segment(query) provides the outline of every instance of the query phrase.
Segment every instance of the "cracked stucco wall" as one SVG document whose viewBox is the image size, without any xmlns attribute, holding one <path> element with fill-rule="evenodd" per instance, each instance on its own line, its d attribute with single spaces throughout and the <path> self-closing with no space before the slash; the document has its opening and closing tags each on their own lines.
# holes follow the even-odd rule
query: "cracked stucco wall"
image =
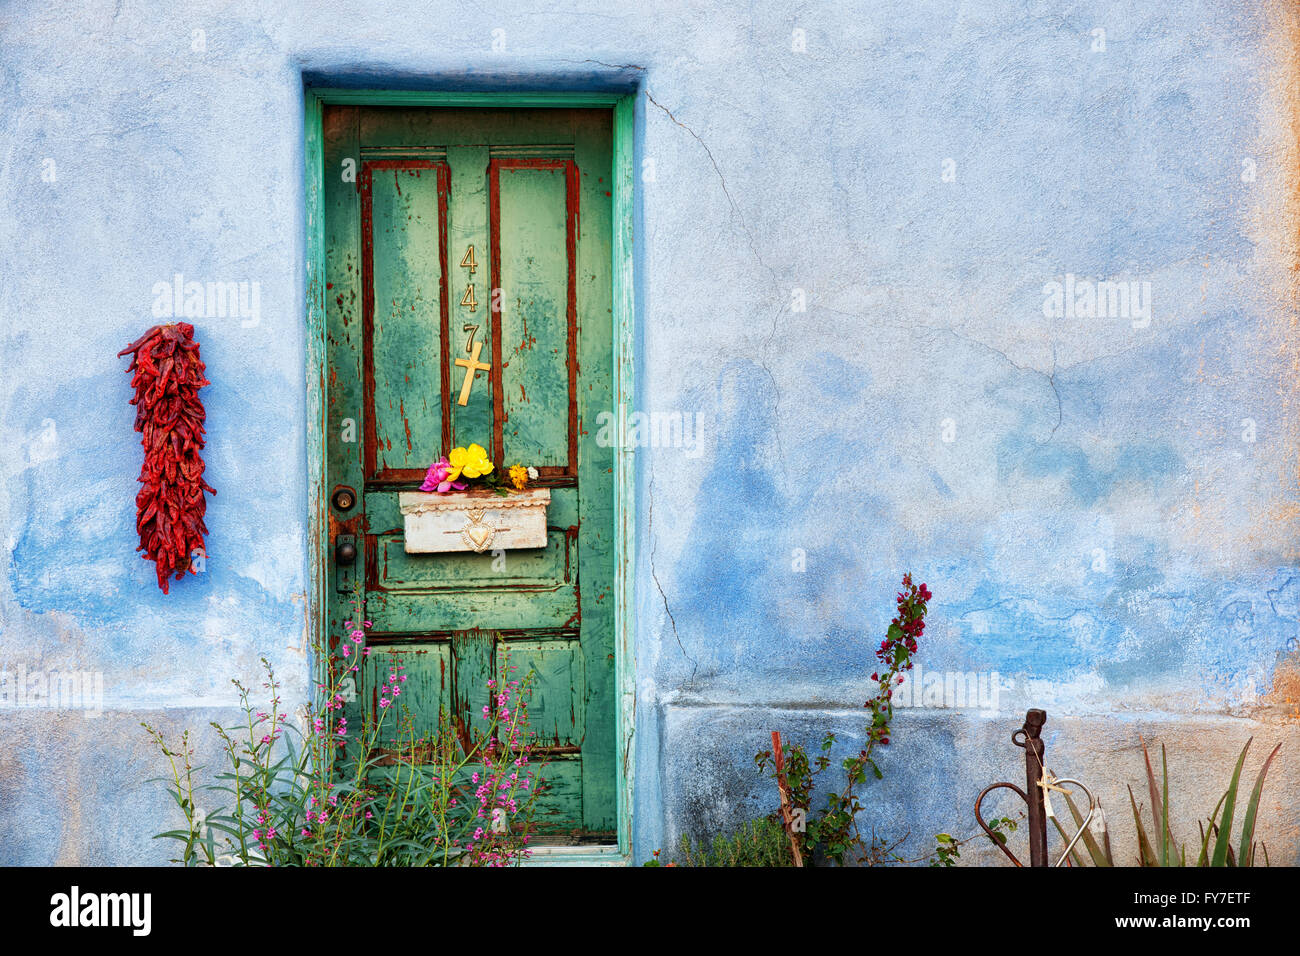
<svg viewBox="0 0 1300 956">
<path fill-rule="evenodd" d="M 151 760 L 136 721 L 201 726 L 233 704 L 228 677 L 253 678 L 262 655 L 300 692 L 306 579 L 301 79 L 371 85 L 638 90 L 637 407 L 701 416 L 702 448 L 644 447 L 638 455 L 636 830 L 638 860 L 683 832 L 707 833 L 771 802 L 750 763 L 773 728 L 809 742 L 831 727 L 851 745 L 897 579 L 909 568 L 936 593 L 921 660 L 929 671 L 999 676 L 997 708 L 921 708 L 902 714 L 865 822 L 920 852 L 933 831 L 970 831 L 969 804 L 982 784 L 1018 773 L 1008 737 L 1028 705 L 1046 707 L 1053 767 L 1091 781 L 1115 809 L 1140 771 L 1139 733 L 1166 741 L 1174 758 L 1183 833 L 1211 808 L 1244 739 L 1286 744 L 1261 821 L 1275 859 L 1294 863 L 1300 577 L 1297 554 L 1296 117 L 1296 17 L 1283 5 L 1076 2 L 1050 8 L 1006 3 L 682 6 L 601 1 L 551 10 L 521 3 L 121 3 L 9 4 L 0 15 L 0 249 L 0 420 L 10 453 L 0 460 L 0 521 L 8 560 L 0 587 L 0 667 L 102 672 L 104 716 L 0 710 L 0 863 L 155 860 L 163 803 L 137 786 Z M 260 283 L 260 318 L 198 323 L 209 372 L 209 572 L 161 596 L 131 549 L 137 457 L 118 349 L 148 324 L 152 285 L 175 275 Z M 1149 314 L 1045 316 L 1044 285 L 1069 276 L 1149 287 Z"/>
</svg>

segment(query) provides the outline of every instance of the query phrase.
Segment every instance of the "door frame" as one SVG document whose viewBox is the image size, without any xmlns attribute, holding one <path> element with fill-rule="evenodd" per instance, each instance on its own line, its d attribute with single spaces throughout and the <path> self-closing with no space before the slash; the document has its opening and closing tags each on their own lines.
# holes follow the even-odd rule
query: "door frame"
<svg viewBox="0 0 1300 956">
<path fill-rule="evenodd" d="M 627 421 L 633 406 L 635 307 L 633 259 L 635 94 L 560 92 L 464 92 L 340 89 L 305 86 L 304 93 L 305 227 L 306 257 L 305 295 L 307 420 L 307 489 L 309 549 L 307 623 L 313 639 L 324 640 L 330 547 L 325 461 L 325 430 L 328 423 L 325 391 L 326 371 L 325 255 L 322 122 L 324 105 L 490 108 L 590 108 L 611 110 L 613 122 L 612 162 L 613 204 L 612 228 L 613 384 L 615 422 Z M 540 848 L 532 855 L 537 862 L 563 864 L 626 864 L 631 862 L 634 765 L 635 647 L 631 624 L 634 601 L 635 485 L 634 452 L 620 433 L 614 450 L 615 544 L 614 596 L 617 846 Z"/>
</svg>

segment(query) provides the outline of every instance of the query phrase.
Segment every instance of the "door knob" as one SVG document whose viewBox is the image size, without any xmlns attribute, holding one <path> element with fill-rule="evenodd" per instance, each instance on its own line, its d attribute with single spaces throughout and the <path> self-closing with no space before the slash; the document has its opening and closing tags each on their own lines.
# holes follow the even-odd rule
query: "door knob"
<svg viewBox="0 0 1300 956">
<path fill-rule="evenodd" d="M 335 539 L 336 577 L 336 587 L 339 593 L 347 594 L 353 590 L 355 582 L 355 564 L 358 554 L 355 536 L 350 534 L 338 534 Z"/>
</svg>

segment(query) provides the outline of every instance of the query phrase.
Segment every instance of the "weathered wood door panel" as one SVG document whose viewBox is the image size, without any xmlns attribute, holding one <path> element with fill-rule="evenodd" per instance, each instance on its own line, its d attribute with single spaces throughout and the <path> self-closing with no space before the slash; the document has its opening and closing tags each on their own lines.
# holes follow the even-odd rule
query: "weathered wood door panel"
<svg viewBox="0 0 1300 956">
<path fill-rule="evenodd" d="M 537 675 L 530 713 L 549 750 L 543 828 L 574 839 L 612 841 L 615 823 L 612 450 L 594 442 L 596 417 L 612 408 L 611 121 L 607 111 L 348 108 L 325 108 L 328 478 L 332 535 L 355 538 L 358 556 L 351 567 L 329 554 L 330 622 L 335 634 L 348 615 L 351 573 L 361 580 L 373 648 L 357 704 L 368 707 L 374 683 L 400 662 L 409 678 L 402 699 L 431 728 L 441 705 L 475 721 L 487 700 L 486 681 L 501 674 L 504 662 Z M 497 553 L 406 554 L 397 492 L 417 488 L 429 463 L 455 446 L 486 446 L 497 468 L 532 464 L 551 493 L 546 547 Z M 353 506 L 340 508 L 335 491 L 352 489 Z"/>
</svg>

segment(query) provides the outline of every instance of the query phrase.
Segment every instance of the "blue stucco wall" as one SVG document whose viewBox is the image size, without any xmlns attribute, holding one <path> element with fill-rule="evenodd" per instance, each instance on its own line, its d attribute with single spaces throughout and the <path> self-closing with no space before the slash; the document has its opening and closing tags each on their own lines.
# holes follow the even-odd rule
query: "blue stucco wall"
<svg viewBox="0 0 1300 956">
<path fill-rule="evenodd" d="M 1047 707 L 1054 769 L 1089 780 L 1115 809 L 1140 771 L 1139 733 L 1167 741 L 1176 760 L 1183 832 L 1211 808 L 1244 739 L 1286 743 L 1261 823 L 1275 861 L 1295 862 L 1300 610 L 1297 463 L 1295 17 L 1280 4 L 1190 3 L 739 4 L 716 10 L 604 0 L 550 12 L 529 4 L 247 3 L 8 5 L 0 19 L 0 335 L 0 409 L 8 454 L 0 458 L 0 526 L 8 558 L 0 584 L 0 670 L 91 671 L 103 676 L 102 716 L 37 707 L 0 709 L 0 863 L 154 861 L 165 804 L 138 781 L 159 771 L 137 722 L 199 727 L 230 712 L 230 676 L 254 678 L 260 656 L 276 665 L 291 698 L 305 687 L 306 545 L 302 82 L 433 88 L 637 90 L 637 407 L 701 416 L 703 448 L 644 447 L 637 454 L 635 855 L 726 825 L 772 802 L 751 761 L 773 728 L 809 742 L 831 727 L 853 746 L 872 662 L 901 572 L 909 568 L 936 593 L 920 661 L 932 671 L 999 675 L 997 709 L 916 708 L 901 716 L 865 821 L 920 853 L 930 832 L 972 830 L 969 805 L 984 783 L 1017 773 L 1008 737 L 1028 705 Z M 208 572 L 161 595 L 132 548 L 138 452 L 118 350 L 152 322 L 153 286 L 178 274 L 200 281 L 258 282 L 259 315 L 196 320 L 210 374 Z M 1045 316 L 1045 286 L 1066 278 L 1149 283 L 1149 315 Z"/>
</svg>

